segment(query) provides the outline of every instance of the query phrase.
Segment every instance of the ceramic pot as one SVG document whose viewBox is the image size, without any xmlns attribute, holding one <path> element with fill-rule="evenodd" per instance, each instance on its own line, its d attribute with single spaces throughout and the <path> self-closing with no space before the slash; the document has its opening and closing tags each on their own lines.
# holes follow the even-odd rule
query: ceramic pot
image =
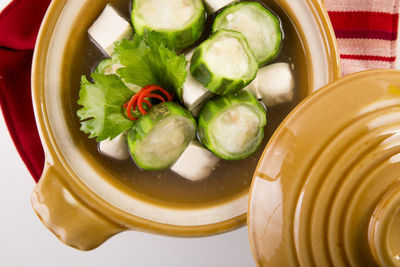
<svg viewBox="0 0 400 267">
<path fill-rule="evenodd" d="M 248 223 L 250 239 L 256 262 L 260 266 L 400 266 L 400 88 L 400 71 L 388 70 L 374 70 L 350 75 L 321 89 L 298 106 L 279 127 L 267 146 L 256 172 L 251 189 Z"/>
<path fill-rule="evenodd" d="M 44 224 L 63 242 L 70 246 L 83 250 L 93 249 L 113 235 L 126 230 L 136 230 L 176 236 L 201 236 L 215 234 L 233 229 L 245 224 L 247 211 L 248 191 L 236 196 L 231 197 L 212 205 L 194 206 L 179 208 L 147 201 L 134 194 L 119 184 L 86 152 L 79 148 L 69 127 L 72 123 L 69 115 L 72 108 L 66 101 L 70 98 L 68 89 L 71 85 L 72 60 L 80 49 L 79 44 L 82 39 L 87 37 L 87 30 L 108 2 L 113 4 L 118 1 L 80 0 L 53 0 L 49 8 L 39 34 L 34 57 L 32 83 L 35 114 L 42 142 L 45 149 L 46 163 L 44 172 L 32 195 L 33 208 Z M 309 91 L 315 90 L 339 77 L 338 56 L 333 32 L 325 11 L 319 1 L 301 0 L 297 1 L 287 0 L 277 0 L 272 3 L 285 10 L 296 26 L 303 43 L 308 67 L 303 73 L 309 77 Z"/>
</svg>

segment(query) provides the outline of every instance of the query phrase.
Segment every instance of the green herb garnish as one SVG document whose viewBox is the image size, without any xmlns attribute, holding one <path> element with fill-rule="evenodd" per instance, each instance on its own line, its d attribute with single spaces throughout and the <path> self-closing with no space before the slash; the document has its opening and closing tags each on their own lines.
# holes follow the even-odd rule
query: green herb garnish
<svg viewBox="0 0 400 267">
<path fill-rule="evenodd" d="M 79 118 L 81 121 L 81 131 L 90 134 L 89 138 L 94 138 L 95 136 L 98 142 L 109 138 L 113 139 L 123 132 L 133 127 L 134 122 L 130 120 L 124 115 L 124 111 L 122 105 L 131 98 L 134 93 L 129 89 L 126 86 L 117 75 L 106 75 L 94 73 L 90 76 L 92 76 L 94 83 L 89 82 L 85 76 L 82 76 L 81 81 L 81 89 L 79 93 L 79 97 L 78 104 L 84 107 L 77 112 Z"/>
<path fill-rule="evenodd" d="M 117 70 L 118 75 L 125 81 L 143 87 L 150 85 L 158 85 L 172 93 L 174 93 L 182 100 L 182 87 L 187 75 L 186 67 L 188 63 L 183 55 L 177 55 L 175 51 L 166 48 L 164 39 L 158 34 L 154 32 L 150 32 L 141 36 L 136 34 L 132 41 L 124 40 L 116 46 L 115 50 L 116 56 L 124 67 Z"/>
</svg>

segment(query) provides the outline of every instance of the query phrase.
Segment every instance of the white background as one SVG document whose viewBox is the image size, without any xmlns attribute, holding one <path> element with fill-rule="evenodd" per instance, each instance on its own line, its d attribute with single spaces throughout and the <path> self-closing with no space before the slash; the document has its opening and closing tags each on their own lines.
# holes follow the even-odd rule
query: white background
<svg viewBox="0 0 400 267">
<path fill-rule="evenodd" d="M 250 267 L 255 266 L 252 258 L 247 235 L 247 227 L 225 234 L 206 238 L 187 239 L 166 237 L 136 232 L 126 232 L 113 237 L 96 250 L 89 252 L 81 252 L 63 245 L 54 235 L 43 226 L 32 210 L 30 202 L 30 196 L 35 184 L 29 174 L 18 154 L 10 137 L 1 113 L 0 114 L 0 176 L 1 180 L 0 191 L 0 267 L 20 267 L 24 266 L 31 267 L 70 267 L 74 266 L 115 267 L 135 266 L 142 267 L 152 266 L 214 267 Z M 0 0 L 0 10 L 8 4 L 9 0 Z M 399 67 L 399 60 L 396 65 Z"/>
<path fill-rule="evenodd" d="M 218 267 L 222 266 L 237 267 L 254 266 L 247 235 L 247 226 L 226 234 L 205 238 L 186 239 L 180 238 L 172 238 L 130 231 L 118 235 L 112 238 L 96 250 L 88 252 L 81 252 L 63 245 L 52 233 L 45 228 L 34 213 L 30 203 L 30 196 L 35 184 L 20 158 L 10 137 L 1 113 L 0 114 L 0 250 L 0 267 L 7 267 L 64 267 L 81 266 L 88 267 L 92 266 L 99 267 L 122 267 L 133 266 L 142 267 L 153 266 Z M 9 0 L 0 0 L 0 11 L 6 6 Z"/>
</svg>

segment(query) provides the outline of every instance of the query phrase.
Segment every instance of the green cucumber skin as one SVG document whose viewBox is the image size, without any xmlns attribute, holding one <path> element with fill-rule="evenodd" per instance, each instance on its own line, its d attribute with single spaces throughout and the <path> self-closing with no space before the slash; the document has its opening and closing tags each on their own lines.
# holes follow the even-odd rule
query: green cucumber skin
<svg viewBox="0 0 400 267">
<path fill-rule="evenodd" d="M 279 53 L 281 49 L 283 37 L 283 32 L 281 22 L 277 16 L 261 4 L 257 2 L 248 2 L 244 1 L 242 2 L 236 2 L 229 5 L 224 8 L 216 17 L 212 26 L 212 32 L 215 32 L 221 29 L 220 26 L 221 21 L 225 18 L 227 13 L 230 13 L 231 9 L 235 8 L 239 5 L 253 5 L 260 9 L 264 9 L 268 14 L 274 21 L 275 28 L 278 35 L 277 43 L 274 50 L 272 51 L 270 55 L 262 59 L 257 59 L 260 67 L 264 66 L 272 60 L 276 58 Z"/>
<path fill-rule="evenodd" d="M 106 68 L 113 66 L 115 64 L 120 64 L 120 62 L 115 53 L 111 58 L 106 58 L 99 62 L 95 69 L 94 69 L 93 73 L 96 73 L 108 75 L 110 74 L 105 72 L 107 72 Z M 119 76 L 118 73 L 117 75 Z M 116 74 L 115 72 L 114 74 Z"/>
<path fill-rule="evenodd" d="M 99 63 L 93 72 L 95 73 L 104 74 L 106 70 L 104 70 L 113 64 L 113 60 L 111 58 L 107 58 L 105 59 L 100 62 Z"/>
<path fill-rule="evenodd" d="M 174 163 L 166 163 L 165 165 L 161 165 L 157 167 L 147 165 L 146 163 L 142 162 L 140 155 L 136 155 L 135 148 L 147 135 L 155 125 L 157 123 L 171 115 L 182 116 L 189 119 L 193 125 L 196 131 L 197 125 L 196 121 L 193 117 L 190 112 L 182 107 L 178 104 L 174 102 L 165 102 L 159 104 L 155 106 L 145 115 L 140 117 L 136 122 L 133 128 L 128 132 L 127 136 L 128 144 L 131 156 L 137 165 L 144 170 L 148 170 L 152 171 L 165 169 L 170 167 Z M 187 140 L 187 145 L 191 140 Z M 192 138 L 195 139 L 195 133 Z"/>
<path fill-rule="evenodd" d="M 236 93 L 242 89 L 254 80 L 257 74 L 258 69 L 258 65 L 253 65 L 252 75 L 247 79 L 234 80 L 217 75 L 212 72 L 206 62 L 202 61 L 205 52 L 204 50 L 207 45 L 212 42 L 216 35 L 221 34 L 228 34 L 233 37 L 239 40 L 246 53 L 250 60 L 250 68 L 252 64 L 251 62 L 257 61 L 254 55 L 251 51 L 246 40 L 242 34 L 236 31 L 226 30 L 219 30 L 207 40 L 200 45 L 195 51 L 192 56 L 190 69 L 191 75 L 205 87 L 215 94 L 219 95 L 232 94 Z"/>
<path fill-rule="evenodd" d="M 206 17 L 206 12 L 202 0 L 194 0 L 200 8 L 199 12 L 193 21 L 190 26 L 180 30 L 159 30 L 153 29 L 137 21 L 134 14 L 136 7 L 136 1 L 133 1 L 133 6 L 131 14 L 131 18 L 132 24 L 136 33 L 140 35 L 144 34 L 145 32 L 149 32 L 153 31 L 158 33 L 165 38 L 167 47 L 174 50 L 183 49 L 187 48 L 195 43 L 199 40 L 202 35 L 204 28 Z"/>
<path fill-rule="evenodd" d="M 264 127 L 267 123 L 266 116 L 266 110 L 251 93 L 244 91 L 240 91 L 239 93 L 222 96 L 216 96 L 206 103 L 200 112 L 198 126 L 198 136 L 203 145 L 205 146 L 216 155 L 221 158 L 230 161 L 235 161 L 245 159 L 257 151 L 261 144 L 264 137 Z M 237 105 L 243 105 L 245 104 L 258 114 L 260 121 L 258 139 L 254 146 L 249 150 L 237 155 L 227 154 L 219 150 L 217 144 L 216 146 L 210 136 L 211 136 L 209 128 L 208 128 L 213 120 L 228 109 Z"/>
</svg>

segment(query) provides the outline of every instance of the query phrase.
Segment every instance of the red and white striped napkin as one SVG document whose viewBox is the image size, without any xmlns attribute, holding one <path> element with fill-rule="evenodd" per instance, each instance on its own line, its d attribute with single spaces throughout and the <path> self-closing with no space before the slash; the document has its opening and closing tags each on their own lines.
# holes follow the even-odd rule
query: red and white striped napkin
<svg viewBox="0 0 400 267">
<path fill-rule="evenodd" d="M 399 8 L 399 0 L 325 0 L 325 5 L 333 25 L 339 46 L 343 76 L 344 75 L 368 69 L 395 68 L 396 52 L 396 43 L 398 32 Z"/>
</svg>

